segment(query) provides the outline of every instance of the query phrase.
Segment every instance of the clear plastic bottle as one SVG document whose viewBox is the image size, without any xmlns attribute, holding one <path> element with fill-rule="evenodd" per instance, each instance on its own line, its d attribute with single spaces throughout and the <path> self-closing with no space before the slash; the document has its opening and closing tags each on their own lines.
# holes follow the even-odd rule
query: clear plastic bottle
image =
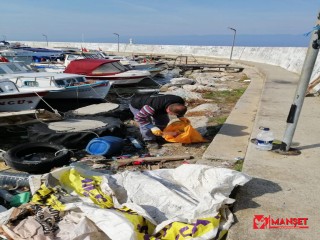
<svg viewBox="0 0 320 240">
<path fill-rule="evenodd" d="M 257 138 L 257 143 L 256 148 L 260 150 L 271 150 L 272 148 L 272 143 L 274 139 L 274 136 L 272 131 L 270 131 L 270 129 L 265 127 L 261 127 L 258 129 L 262 130 L 258 133 Z"/>
</svg>

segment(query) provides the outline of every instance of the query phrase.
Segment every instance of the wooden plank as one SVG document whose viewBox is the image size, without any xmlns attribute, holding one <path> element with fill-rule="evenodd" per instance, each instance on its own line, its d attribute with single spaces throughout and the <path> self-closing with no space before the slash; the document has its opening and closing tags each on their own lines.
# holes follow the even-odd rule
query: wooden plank
<svg viewBox="0 0 320 240">
<path fill-rule="evenodd" d="M 161 162 L 172 161 L 187 160 L 192 158 L 192 156 L 190 155 L 179 155 L 175 156 L 168 156 L 150 157 L 146 157 L 134 159 L 120 159 L 116 160 L 119 165 L 120 166 L 124 166 L 130 164 L 139 163 L 137 164 L 150 163 Z"/>
</svg>

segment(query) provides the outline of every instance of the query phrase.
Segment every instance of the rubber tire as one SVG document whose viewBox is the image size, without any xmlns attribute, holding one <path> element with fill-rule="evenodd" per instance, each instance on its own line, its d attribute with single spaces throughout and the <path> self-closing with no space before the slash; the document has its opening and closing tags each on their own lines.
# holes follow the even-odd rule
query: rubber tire
<svg viewBox="0 0 320 240">
<path fill-rule="evenodd" d="M 68 163 L 71 157 L 71 152 L 61 145 L 57 145 L 52 143 L 24 143 L 26 144 L 21 144 L 14 147 L 8 150 L 3 156 L 6 164 L 16 170 L 31 173 L 41 174 L 50 172 L 51 169 L 55 167 L 60 167 Z M 56 152 L 58 152 L 56 156 L 42 160 L 29 160 L 25 157 L 33 153 L 52 153 L 54 156 Z"/>
<path fill-rule="evenodd" d="M 104 127 L 81 132 L 57 132 L 53 130 L 49 129 L 47 125 L 40 123 L 41 124 L 36 124 L 28 128 L 28 134 L 30 142 L 50 142 L 54 143 L 58 145 L 62 145 L 70 149 L 80 150 L 84 149 L 87 145 L 93 138 L 97 138 L 99 136 L 114 136 L 122 138 L 126 136 L 126 128 L 122 121 L 119 119 L 108 117 L 103 119 L 109 123 Z M 90 119 L 89 117 L 85 119 Z"/>
</svg>

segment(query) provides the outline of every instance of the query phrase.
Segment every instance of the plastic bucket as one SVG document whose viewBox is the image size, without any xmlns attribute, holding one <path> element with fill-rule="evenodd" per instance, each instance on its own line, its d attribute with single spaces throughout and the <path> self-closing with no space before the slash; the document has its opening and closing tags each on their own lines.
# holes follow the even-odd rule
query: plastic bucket
<svg viewBox="0 0 320 240">
<path fill-rule="evenodd" d="M 112 136 L 105 136 L 103 137 L 95 138 L 90 141 L 87 146 L 86 149 L 87 152 L 92 155 L 101 155 L 105 156 L 110 155 L 117 153 L 118 153 L 123 149 L 124 145 L 124 139 L 118 137 Z"/>
</svg>

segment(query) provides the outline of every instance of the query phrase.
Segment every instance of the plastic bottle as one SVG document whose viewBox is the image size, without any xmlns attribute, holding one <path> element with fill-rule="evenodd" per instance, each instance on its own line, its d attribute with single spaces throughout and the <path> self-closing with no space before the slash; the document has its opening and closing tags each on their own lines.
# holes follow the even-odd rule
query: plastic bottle
<svg viewBox="0 0 320 240">
<path fill-rule="evenodd" d="M 258 128 L 261 130 L 258 134 L 257 137 L 257 143 L 256 148 L 260 150 L 271 150 L 272 148 L 272 143 L 274 139 L 274 136 L 272 132 L 269 128 L 263 127 Z"/>
<path fill-rule="evenodd" d="M 134 146 L 134 147 L 138 149 L 142 149 L 143 148 L 141 143 L 139 143 L 141 142 L 136 139 L 132 137 L 129 137 L 129 139 Z"/>
</svg>

